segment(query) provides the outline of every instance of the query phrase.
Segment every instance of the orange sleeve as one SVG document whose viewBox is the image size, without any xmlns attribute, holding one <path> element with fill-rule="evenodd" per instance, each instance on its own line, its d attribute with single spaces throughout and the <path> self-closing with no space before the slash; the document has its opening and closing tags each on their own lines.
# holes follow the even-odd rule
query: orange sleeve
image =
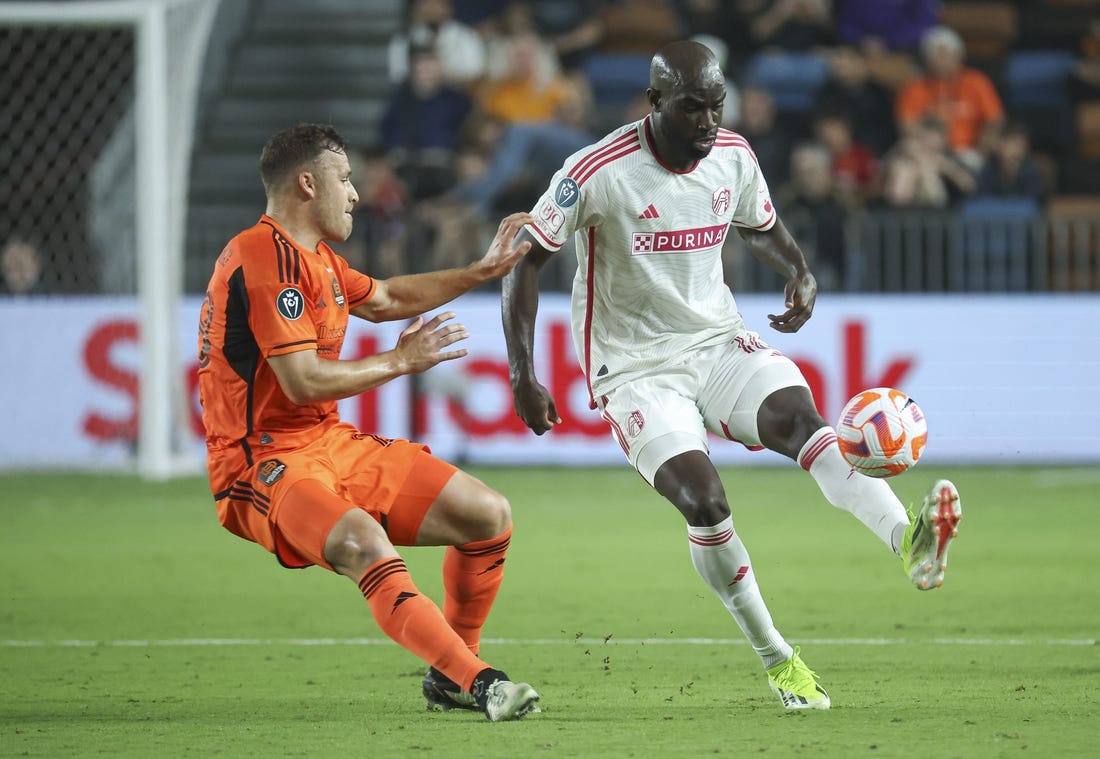
<svg viewBox="0 0 1100 759">
<path fill-rule="evenodd" d="M 1003 104 L 995 88 L 989 78 L 977 70 L 968 72 L 969 85 L 978 104 L 979 111 L 984 122 L 995 121 L 1004 117 L 1004 109 Z"/>
<path fill-rule="evenodd" d="M 924 113 L 926 106 L 926 93 L 922 82 L 918 80 L 906 85 L 897 95 L 895 101 L 895 118 L 899 125 L 906 125 L 917 121 Z"/>
<path fill-rule="evenodd" d="M 307 299 L 311 295 L 305 292 L 298 251 L 290 247 L 280 245 L 269 237 L 261 238 L 252 242 L 252 249 L 244 258 L 245 275 L 248 303 L 248 321 L 260 352 L 264 357 L 277 356 L 304 350 L 317 350 L 317 335 L 314 321 L 308 314 Z"/>
<path fill-rule="evenodd" d="M 377 290 L 375 279 L 349 267 L 346 261 L 341 257 L 336 257 L 344 271 L 344 280 L 346 285 L 348 306 L 349 311 L 374 297 Z"/>
</svg>

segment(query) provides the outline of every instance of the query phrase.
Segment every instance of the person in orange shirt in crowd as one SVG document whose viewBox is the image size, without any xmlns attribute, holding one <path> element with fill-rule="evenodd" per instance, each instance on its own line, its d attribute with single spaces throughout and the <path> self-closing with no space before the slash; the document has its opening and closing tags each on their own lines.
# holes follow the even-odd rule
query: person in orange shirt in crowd
<svg viewBox="0 0 1100 759">
<path fill-rule="evenodd" d="M 939 25 L 924 33 L 921 42 L 921 52 L 925 65 L 925 74 L 915 79 L 899 91 L 895 103 L 895 114 L 900 134 L 907 135 L 925 116 L 934 116 L 946 125 L 949 145 L 972 170 L 977 170 L 992 147 L 992 143 L 1004 121 L 1004 106 L 993 84 L 987 76 L 976 69 L 964 66 L 965 50 L 961 38 L 951 29 Z"/>
<path fill-rule="evenodd" d="M 536 33 L 529 31 L 521 31 L 507 36 L 498 43 L 504 48 L 501 57 L 507 61 L 503 71 L 494 72 L 491 65 L 489 80 L 482 86 L 479 96 L 479 104 L 488 115 L 506 124 L 551 121 L 570 98 L 568 80 L 561 75 L 560 68 L 552 49 Z"/>
<path fill-rule="evenodd" d="M 364 432 L 339 419 L 337 401 L 375 388 L 402 375 L 415 374 L 467 353 L 455 345 L 469 335 L 449 311 L 426 320 L 420 315 L 485 282 L 508 274 L 531 244 L 512 245 L 518 230 L 534 219 L 525 213 L 508 216 L 502 223 L 483 258 L 463 268 L 377 279 L 356 271 L 325 242 L 347 240 L 358 200 L 343 139 L 330 125 L 298 124 L 270 137 L 259 162 L 268 205 L 257 223 L 232 239 L 217 259 L 201 310 L 199 334 L 199 386 L 208 453 L 207 465 L 220 523 L 232 533 L 265 547 L 287 568 L 321 566 L 356 582 L 382 632 L 430 665 L 422 687 L 430 707 L 477 709 L 493 721 L 518 719 L 537 709 L 538 695 L 530 685 L 513 681 L 478 657 L 481 629 L 498 592 L 513 525 L 508 500 L 475 478 L 432 456 L 425 445 Z M 351 361 L 339 357 L 351 315 L 373 322 L 413 319 L 391 350 Z M 395 546 L 449 546 L 443 559 L 444 611 L 418 590 Z"/>
</svg>

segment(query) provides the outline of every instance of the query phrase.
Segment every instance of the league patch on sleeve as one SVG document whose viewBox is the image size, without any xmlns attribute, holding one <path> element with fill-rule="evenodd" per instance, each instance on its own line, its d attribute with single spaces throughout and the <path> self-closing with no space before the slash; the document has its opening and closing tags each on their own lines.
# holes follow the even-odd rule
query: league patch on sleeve
<svg viewBox="0 0 1100 759">
<path fill-rule="evenodd" d="M 292 321 L 300 318 L 304 310 L 304 300 L 302 294 L 297 288 L 291 287 L 286 287 L 277 295 L 276 304 L 278 312 L 285 318 Z"/>
<path fill-rule="evenodd" d="M 579 196 L 579 187 L 575 181 L 568 177 L 564 177 L 558 184 L 554 192 L 554 198 L 557 205 L 564 209 L 570 207 L 576 203 Z"/>
</svg>

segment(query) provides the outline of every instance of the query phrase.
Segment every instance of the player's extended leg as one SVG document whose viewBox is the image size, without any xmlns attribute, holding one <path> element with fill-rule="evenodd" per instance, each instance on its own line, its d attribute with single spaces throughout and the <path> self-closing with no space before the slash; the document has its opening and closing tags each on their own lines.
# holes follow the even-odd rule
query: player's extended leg
<svg viewBox="0 0 1100 759">
<path fill-rule="evenodd" d="M 817 682 L 815 676 L 777 630 L 760 592 L 747 550 L 733 528 L 732 519 L 722 483 L 708 456 L 701 451 L 693 450 L 674 456 L 659 467 L 654 478 L 654 487 L 678 508 L 687 521 L 691 557 L 696 570 L 727 608 L 768 670 L 770 685 L 788 708 L 829 709 L 829 697 Z"/>
<path fill-rule="evenodd" d="M 899 556 L 903 535 L 910 522 L 904 507 L 885 481 L 854 472 L 840 453 L 835 432 L 818 413 L 809 390 L 801 386 L 791 386 L 776 391 L 767 396 L 759 410 L 757 420 L 760 441 L 768 448 L 790 457 L 811 474 L 830 504 L 853 514 Z"/>
<path fill-rule="evenodd" d="M 534 707 L 537 696 L 529 686 L 509 682 L 503 673 L 490 667 L 471 652 L 462 638 L 452 630 L 433 601 L 419 591 L 382 526 L 367 512 L 347 502 L 322 483 L 315 480 L 300 480 L 288 491 L 281 505 L 280 521 L 284 538 L 294 543 L 297 550 L 312 559 L 316 554 L 316 536 L 306 524 L 328 525 L 324 520 L 311 519 L 306 515 L 320 513 L 332 514 L 341 508 L 345 511 L 323 537 L 322 555 L 316 561 L 355 581 L 370 607 L 376 623 L 393 640 L 475 694 L 479 708 L 492 720 L 519 719 Z"/>
<path fill-rule="evenodd" d="M 443 566 L 443 576 L 445 596 L 443 610 L 445 619 L 466 643 L 472 654 L 479 654 L 481 632 L 502 582 L 505 560 L 512 530 L 510 507 L 506 498 L 470 475 L 456 470 L 427 511 L 416 534 L 416 545 L 447 545 Z M 430 708 L 476 708 L 473 696 L 432 667 L 423 680 L 423 691 Z"/>
</svg>

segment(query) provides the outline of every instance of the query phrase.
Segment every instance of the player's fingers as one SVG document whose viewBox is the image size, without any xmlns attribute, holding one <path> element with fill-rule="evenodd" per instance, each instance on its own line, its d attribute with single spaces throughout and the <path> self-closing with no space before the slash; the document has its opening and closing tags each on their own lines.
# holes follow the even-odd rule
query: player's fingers
<svg viewBox="0 0 1100 759">
<path fill-rule="evenodd" d="M 412 323 L 401 332 L 399 339 L 404 338 L 418 331 L 423 325 L 423 316 L 418 316 Z"/>
<path fill-rule="evenodd" d="M 448 361 L 458 359 L 468 355 L 468 350 L 463 348 L 452 351 L 440 352 L 438 355 L 441 361 Z"/>
<path fill-rule="evenodd" d="M 453 311 L 449 311 L 437 315 L 427 322 L 427 327 L 429 331 L 435 331 L 445 322 L 450 320 L 456 317 L 456 315 Z"/>
<path fill-rule="evenodd" d="M 468 338 L 469 334 L 465 329 L 460 327 L 458 331 L 450 331 L 439 335 L 438 340 L 441 346 L 446 346 Z"/>
</svg>

